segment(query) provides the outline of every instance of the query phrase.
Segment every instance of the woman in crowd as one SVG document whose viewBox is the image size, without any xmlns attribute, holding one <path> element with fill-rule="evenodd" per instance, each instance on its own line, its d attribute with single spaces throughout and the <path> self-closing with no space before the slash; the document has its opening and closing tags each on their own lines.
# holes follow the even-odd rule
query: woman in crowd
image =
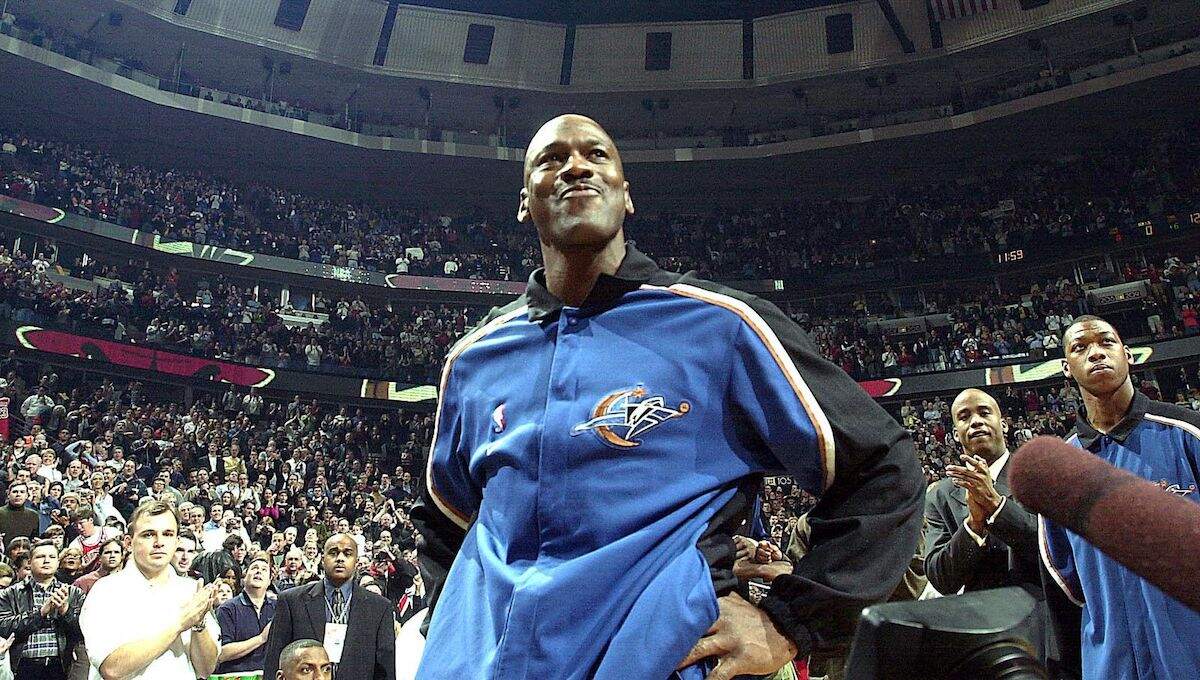
<svg viewBox="0 0 1200 680">
<path fill-rule="evenodd" d="M 77 547 L 70 546 L 61 551 L 59 558 L 59 569 L 56 576 L 58 580 L 64 583 L 72 583 L 85 573 L 82 550 Z"/>
</svg>

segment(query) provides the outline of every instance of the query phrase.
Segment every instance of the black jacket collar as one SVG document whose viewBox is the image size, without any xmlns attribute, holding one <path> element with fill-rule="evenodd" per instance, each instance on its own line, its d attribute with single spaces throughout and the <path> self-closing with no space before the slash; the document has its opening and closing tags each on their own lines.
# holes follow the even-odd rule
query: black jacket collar
<svg viewBox="0 0 1200 680">
<path fill-rule="evenodd" d="M 625 294 L 637 289 L 662 271 L 653 260 L 636 249 L 634 242 L 630 241 L 625 243 L 626 249 L 625 255 L 615 275 L 600 274 L 583 307 L 588 308 L 609 306 Z M 556 317 L 564 305 L 562 301 L 557 298 L 546 288 L 544 267 L 535 270 L 530 276 L 525 294 L 528 306 L 528 317 L 531 322 L 538 322 Z"/>
<path fill-rule="evenodd" d="M 1135 389 L 1129 409 L 1123 419 L 1106 435 L 1123 444 L 1129 435 L 1141 422 L 1146 412 L 1151 400 L 1141 392 Z M 1081 445 L 1085 448 L 1092 450 L 1099 439 L 1106 434 L 1096 430 L 1088 421 L 1085 408 L 1081 406 L 1077 414 L 1076 432 Z"/>
</svg>

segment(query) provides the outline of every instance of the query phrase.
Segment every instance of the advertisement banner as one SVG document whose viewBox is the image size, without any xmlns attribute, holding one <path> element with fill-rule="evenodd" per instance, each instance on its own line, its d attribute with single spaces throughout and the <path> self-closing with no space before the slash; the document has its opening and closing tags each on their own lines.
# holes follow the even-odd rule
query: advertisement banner
<svg viewBox="0 0 1200 680">
<path fill-rule="evenodd" d="M 9 441 L 10 429 L 9 407 L 10 397 L 0 397 L 0 441 Z"/>
<path fill-rule="evenodd" d="M 131 344 L 99 339 L 63 331 L 28 325 L 3 324 L 3 344 L 80 360 L 182 378 L 197 383 L 224 383 L 245 388 L 255 387 L 278 392 L 318 395 L 335 399 L 385 401 L 411 403 L 429 402 L 430 406 L 436 398 L 436 387 L 305 371 L 278 369 L 187 355 Z"/>
<path fill-rule="evenodd" d="M 343 399 L 433 405 L 438 395 L 435 386 L 303 371 L 271 368 L 180 354 L 136 345 L 92 338 L 63 331 L 26 325 L 3 324 L 3 344 L 89 361 L 179 377 L 201 383 L 222 382 L 246 388 L 256 387 L 278 392 L 311 394 Z M 971 387 L 1003 387 L 1063 380 L 1060 359 L 1047 359 L 1042 361 L 859 381 L 859 385 L 873 398 L 882 400 L 916 398 L 927 395 L 957 391 Z M 1134 364 L 1140 366 L 1200 358 L 1200 336 L 1130 348 Z"/>
</svg>

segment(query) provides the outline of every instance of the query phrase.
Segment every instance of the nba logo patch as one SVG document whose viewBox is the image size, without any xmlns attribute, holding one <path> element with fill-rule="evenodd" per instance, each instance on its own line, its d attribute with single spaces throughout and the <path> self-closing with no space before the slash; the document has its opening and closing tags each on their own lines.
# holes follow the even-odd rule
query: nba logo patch
<svg viewBox="0 0 1200 680">
<path fill-rule="evenodd" d="M 506 428 L 505 407 L 506 405 L 502 403 L 494 410 L 491 417 L 493 425 L 493 432 L 498 434 L 503 432 Z"/>
</svg>

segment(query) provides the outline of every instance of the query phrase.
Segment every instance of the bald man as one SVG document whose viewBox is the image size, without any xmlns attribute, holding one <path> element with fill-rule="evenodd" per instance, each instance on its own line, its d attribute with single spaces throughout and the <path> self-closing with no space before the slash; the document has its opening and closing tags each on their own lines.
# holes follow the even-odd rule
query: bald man
<svg viewBox="0 0 1200 680">
<path fill-rule="evenodd" d="M 418 677 L 427 680 L 467 678 L 673 678 L 728 680 L 735 675 L 772 673 L 820 642 L 847 638 L 863 605 L 884 599 L 900 581 L 918 541 L 924 485 L 911 442 L 905 431 L 841 371 L 820 357 L 809 338 L 776 307 L 751 295 L 696 278 L 665 271 L 625 240 L 624 221 L 635 205 L 617 147 L 601 125 L 580 115 L 553 118 L 536 133 L 526 154 L 516 218 L 536 229 L 545 266 L 532 274 L 522 297 L 491 314 L 449 352 L 443 375 L 423 507 L 412 514 L 426 543 L 422 555 L 438 596 Z M 794 573 L 775 578 L 771 594 L 755 607 L 735 592 L 733 535 L 748 518 L 764 473 L 786 472 L 822 500 L 809 517 L 813 547 Z"/>
<path fill-rule="evenodd" d="M 390 602 L 383 597 L 361 587 L 356 577 L 358 546 L 352 535 L 341 533 L 328 537 L 322 551 L 322 579 L 291 588 L 279 595 L 266 646 L 264 665 L 264 678 L 275 678 L 282 664 L 281 655 L 286 646 L 297 640 L 309 639 L 321 642 L 333 665 L 333 679 L 338 680 L 395 680 L 395 641 L 393 609 Z"/>
<path fill-rule="evenodd" d="M 947 477 L 937 482 L 927 494 L 925 541 L 928 550 L 925 565 L 929 582 L 944 595 L 1008 586 L 1020 586 L 1040 601 L 1044 600 L 1039 571 L 1036 516 L 1025 509 L 1012 497 L 1008 485 L 1008 451 L 1006 437 L 1009 427 L 994 397 L 978 389 L 966 389 L 955 398 L 950 410 L 956 440 L 962 448 L 961 465 L 947 466 Z M 1045 647 L 1045 635 L 1039 632 L 1039 642 Z"/>
</svg>

